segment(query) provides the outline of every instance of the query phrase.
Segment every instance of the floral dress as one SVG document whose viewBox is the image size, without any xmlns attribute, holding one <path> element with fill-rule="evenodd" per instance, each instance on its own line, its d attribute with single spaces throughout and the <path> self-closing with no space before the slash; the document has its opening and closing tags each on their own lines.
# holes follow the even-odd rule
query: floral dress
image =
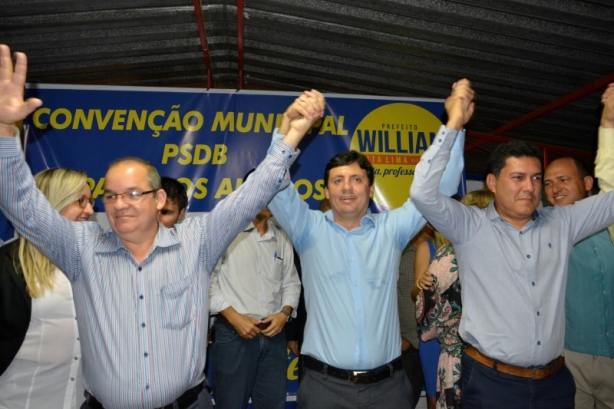
<svg viewBox="0 0 614 409">
<path fill-rule="evenodd" d="M 453 247 L 449 245 L 444 245 L 438 250 L 429 267 L 429 272 L 434 276 L 434 290 L 430 291 L 426 290 L 419 293 L 416 304 L 416 315 L 420 337 L 422 341 L 438 338 L 441 348 L 438 366 L 437 393 L 437 409 L 460 409 L 461 383 L 461 357 L 463 349 L 463 342 L 458 333 L 461 314 L 461 288 L 458 276 L 458 268 Z"/>
</svg>

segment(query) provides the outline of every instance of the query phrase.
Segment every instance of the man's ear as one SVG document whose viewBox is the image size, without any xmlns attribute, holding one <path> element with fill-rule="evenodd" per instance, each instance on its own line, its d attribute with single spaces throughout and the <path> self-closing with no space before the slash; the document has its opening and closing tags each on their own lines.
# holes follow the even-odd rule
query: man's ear
<svg viewBox="0 0 614 409">
<path fill-rule="evenodd" d="M 592 176 L 588 175 L 584 177 L 585 190 L 588 192 L 593 189 L 594 180 Z"/>
<path fill-rule="evenodd" d="M 177 221 L 178 222 L 184 221 L 183 220 L 184 218 L 186 213 L 186 209 L 184 207 L 179 213 L 179 215 Z"/>
<path fill-rule="evenodd" d="M 496 193 L 496 178 L 494 174 L 488 174 L 486 178 L 486 185 L 488 188 L 493 194 Z"/>
<path fill-rule="evenodd" d="M 157 202 L 158 202 L 156 206 L 157 210 L 162 210 L 166 202 L 167 198 L 167 194 L 164 189 L 160 188 L 155 192 Z"/>
</svg>

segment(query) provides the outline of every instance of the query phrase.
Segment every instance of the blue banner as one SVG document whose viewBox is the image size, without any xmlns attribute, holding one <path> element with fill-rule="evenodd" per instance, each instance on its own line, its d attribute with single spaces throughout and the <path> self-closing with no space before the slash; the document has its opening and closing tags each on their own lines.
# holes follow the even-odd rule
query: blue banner
<svg viewBox="0 0 614 409">
<path fill-rule="evenodd" d="M 94 199 L 100 197 L 103 191 L 105 170 L 110 162 L 121 157 L 135 156 L 148 160 L 158 168 L 161 175 L 177 178 L 188 187 L 190 212 L 209 212 L 218 202 L 240 186 L 244 174 L 264 159 L 274 128 L 281 124 L 281 115 L 298 94 L 242 91 L 209 91 L 190 89 L 55 86 L 51 85 L 38 85 L 27 90 L 27 96 L 37 96 L 45 103 L 24 122 L 27 160 L 34 172 L 50 167 L 67 167 L 87 171 Z M 328 160 L 337 153 L 354 148 L 367 155 L 376 169 L 376 188 L 372 210 L 399 207 L 407 198 L 415 165 L 438 130 L 444 110 L 442 100 L 353 96 L 349 95 L 326 95 L 327 106 L 324 118 L 317 123 L 301 145 L 302 153 L 292 169 L 293 180 L 301 196 L 314 207 L 324 198 L 323 171 Z M 102 211 L 102 203 L 97 201 L 96 211 Z"/>
</svg>

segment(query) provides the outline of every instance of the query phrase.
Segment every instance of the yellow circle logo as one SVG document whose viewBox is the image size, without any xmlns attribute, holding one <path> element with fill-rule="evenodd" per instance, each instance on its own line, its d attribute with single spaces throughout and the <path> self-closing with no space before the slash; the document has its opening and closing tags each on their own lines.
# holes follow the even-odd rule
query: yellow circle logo
<svg viewBox="0 0 614 409">
<path fill-rule="evenodd" d="M 442 123 L 434 114 L 423 108 L 409 103 L 392 103 L 377 108 L 364 117 L 357 127 L 352 137 L 350 149 L 360 152 L 368 158 L 375 170 L 375 189 L 373 201 L 380 207 L 390 209 L 400 207 L 407 199 L 409 195 L 409 188 L 413 180 L 415 166 L 418 162 L 420 157 L 431 143 Z"/>
</svg>

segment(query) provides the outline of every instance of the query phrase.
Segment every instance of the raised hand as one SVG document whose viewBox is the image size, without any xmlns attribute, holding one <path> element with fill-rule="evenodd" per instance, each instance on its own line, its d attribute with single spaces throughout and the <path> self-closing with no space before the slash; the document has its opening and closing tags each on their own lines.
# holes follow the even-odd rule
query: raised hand
<svg viewBox="0 0 614 409">
<path fill-rule="evenodd" d="M 284 142 L 296 148 L 304 136 L 318 119 L 322 117 L 325 109 L 325 100 L 322 94 L 315 90 L 303 92 L 287 109 L 283 115 L 282 123 L 279 130 L 280 134 L 285 135 Z"/>
<path fill-rule="evenodd" d="M 448 115 L 448 122 L 446 126 L 448 128 L 459 130 L 469 121 L 473 114 L 475 107 L 473 100 L 475 95 L 474 91 L 471 87 L 471 82 L 465 78 L 456 82 L 452 86 L 452 91 L 450 96 L 446 99 L 445 104 L 446 111 Z"/>
<path fill-rule="evenodd" d="M 13 128 L 15 123 L 25 118 L 43 103 L 39 98 L 30 98 L 24 101 L 24 91 L 27 69 L 27 58 L 25 54 L 21 53 L 15 53 L 15 57 L 16 61 L 14 71 L 9 47 L 5 45 L 0 45 L 0 135 L 7 136 L 12 136 L 14 132 Z"/>
<path fill-rule="evenodd" d="M 603 108 L 600 125 L 604 128 L 614 128 L 614 83 L 608 84 L 608 86 L 602 96 L 601 101 L 604 106 Z"/>
</svg>

